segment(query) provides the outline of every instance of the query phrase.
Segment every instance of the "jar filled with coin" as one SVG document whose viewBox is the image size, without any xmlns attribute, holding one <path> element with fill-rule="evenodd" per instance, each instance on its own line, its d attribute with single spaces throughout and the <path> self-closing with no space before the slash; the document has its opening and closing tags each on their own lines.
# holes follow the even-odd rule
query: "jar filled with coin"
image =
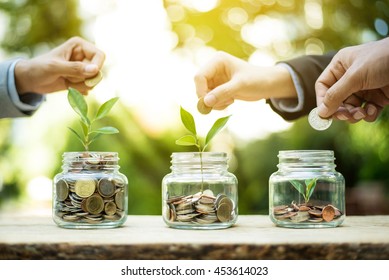
<svg viewBox="0 0 389 280">
<path fill-rule="evenodd" d="M 118 157 L 117 153 L 107 152 L 68 152 L 63 154 L 63 158 L 62 173 L 57 174 L 53 181 L 53 219 L 58 226 L 66 228 L 112 228 L 120 226 L 126 221 L 127 215 L 127 210 L 128 192 L 127 188 L 128 182 L 126 177 L 119 172 Z"/>
<path fill-rule="evenodd" d="M 279 159 L 278 170 L 270 176 L 269 183 L 269 214 L 272 221 L 278 226 L 292 228 L 314 228 L 335 227 L 340 225 L 345 220 L 345 181 L 343 176 L 335 170 L 335 159 L 333 151 L 325 150 L 291 150 L 289 151 L 280 151 L 278 155 Z"/>
<path fill-rule="evenodd" d="M 204 152 L 185 152 L 181 153 L 173 153 L 171 157 L 171 173 L 166 175 L 163 179 L 162 184 L 162 213 L 165 223 L 172 228 L 191 229 L 214 229 L 227 228 L 235 224 L 238 216 L 238 196 L 237 189 L 238 183 L 235 175 L 229 172 L 227 163 L 228 159 L 226 153 Z"/>
</svg>

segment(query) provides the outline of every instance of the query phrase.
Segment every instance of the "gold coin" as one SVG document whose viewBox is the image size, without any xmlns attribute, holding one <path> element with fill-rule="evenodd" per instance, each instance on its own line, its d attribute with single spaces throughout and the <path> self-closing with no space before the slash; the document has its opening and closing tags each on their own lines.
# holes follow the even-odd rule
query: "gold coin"
<svg viewBox="0 0 389 280">
<path fill-rule="evenodd" d="M 77 180 L 75 184 L 75 191 L 78 196 L 84 198 L 86 198 L 90 196 L 95 192 L 96 186 L 96 182 L 95 180 L 87 179 L 80 179 L 82 180 Z"/>
<path fill-rule="evenodd" d="M 84 81 L 85 85 L 89 87 L 93 87 L 95 86 L 102 80 L 103 76 L 101 71 L 99 71 L 96 76 L 95 76 L 91 78 L 89 78 Z"/>
<path fill-rule="evenodd" d="M 124 209 L 124 191 L 119 191 L 121 192 L 116 193 L 115 197 L 115 201 L 117 208 L 122 209 Z"/>
<path fill-rule="evenodd" d="M 232 209 L 233 209 L 233 205 L 234 207 L 232 200 L 230 198 L 226 197 L 225 197 L 221 199 L 220 200 L 218 205 L 224 204 L 224 203 L 228 204 L 231 208 Z"/>
<path fill-rule="evenodd" d="M 231 214 L 232 208 L 231 204 L 227 203 L 220 203 L 217 209 L 217 219 L 221 222 L 227 222 L 231 220 Z"/>
<path fill-rule="evenodd" d="M 104 202 L 101 196 L 100 196 L 96 194 L 87 198 L 86 201 L 85 207 L 88 213 L 89 212 L 91 214 L 98 214 L 102 212 L 104 208 Z"/>
<path fill-rule="evenodd" d="M 59 201 L 63 201 L 68 197 L 69 191 L 68 185 L 66 181 L 61 179 L 56 184 L 56 192 L 57 200 Z"/>
<path fill-rule="evenodd" d="M 324 221 L 329 222 L 333 220 L 335 216 L 335 208 L 331 205 L 327 205 L 327 206 L 323 208 L 322 213 L 322 217 Z"/>
<path fill-rule="evenodd" d="M 198 111 L 202 114 L 208 114 L 212 111 L 212 107 L 210 107 L 206 106 L 204 102 L 204 98 L 202 97 L 198 99 L 197 107 Z"/>
<path fill-rule="evenodd" d="M 113 202 L 109 202 L 105 204 L 104 210 L 107 215 L 111 216 L 115 214 L 117 209 L 116 204 Z"/>
<path fill-rule="evenodd" d="M 106 179 L 102 178 L 98 183 L 98 192 L 104 197 L 109 197 L 113 195 L 115 193 L 116 187 L 113 181 Z"/>
</svg>

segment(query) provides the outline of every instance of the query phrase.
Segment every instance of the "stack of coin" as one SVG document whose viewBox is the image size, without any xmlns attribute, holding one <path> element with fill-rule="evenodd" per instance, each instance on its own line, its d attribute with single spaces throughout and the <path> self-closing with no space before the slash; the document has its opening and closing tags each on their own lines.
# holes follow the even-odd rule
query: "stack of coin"
<svg viewBox="0 0 389 280">
<path fill-rule="evenodd" d="M 166 208 L 167 210 L 165 214 L 167 219 L 171 222 L 181 222 L 203 224 L 210 224 L 220 222 L 227 222 L 232 221 L 235 215 L 234 210 L 234 202 L 224 194 L 220 193 L 215 197 L 211 190 L 206 190 L 192 195 L 182 196 L 175 196 L 171 197 L 166 200 Z"/>
<path fill-rule="evenodd" d="M 276 219 L 281 220 L 289 220 L 294 223 L 307 222 L 315 223 L 326 222 L 330 222 L 335 219 L 337 219 L 343 215 L 341 211 L 337 208 L 331 204 L 325 205 L 318 205 L 316 206 L 304 204 L 298 204 L 293 203 L 290 205 L 281 205 L 273 207 L 273 213 Z"/>
<path fill-rule="evenodd" d="M 93 172 L 99 170 L 111 169 L 111 167 L 118 164 L 118 161 L 113 154 L 108 153 L 100 154 L 102 153 L 86 152 L 80 155 L 78 154 L 72 158 L 68 158 L 69 166 L 68 168 L 70 172 L 78 172 L 76 173 L 85 172 Z"/>
<path fill-rule="evenodd" d="M 63 178 L 57 181 L 55 187 L 55 215 L 65 221 L 71 222 L 84 223 L 84 222 L 96 224 L 97 223 L 103 223 L 106 221 L 113 221 L 121 219 L 125 213 L 125 193 L 126 183 L 116 178 L 114 179 L 107 177 L 100 176 L 100 178 L 81 177 L 73 178 Z"/>
</svg>

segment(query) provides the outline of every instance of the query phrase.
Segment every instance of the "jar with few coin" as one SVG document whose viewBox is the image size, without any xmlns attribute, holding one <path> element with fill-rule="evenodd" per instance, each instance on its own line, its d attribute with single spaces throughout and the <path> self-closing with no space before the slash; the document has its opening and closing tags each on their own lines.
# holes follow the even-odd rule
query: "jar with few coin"
<svg viewBox="0 0 389 280">
<path fill-rule="evenodd" d="M 114 152 L 65 152 L 63 156 L 62 172 L 56 175 L 53 181 L 53 195 L 52 212 L 54 222 L 59 226 L 65 228 L 111 228 L 118 227 L 126 221 L 127 216 L 128 188 L 128 181 L 125 175 L 119 172 L 118 158 L 118 154 Z"/>
<path fill-rule="evenodd" d="M 339 226 L 345 220 L 345 181 L 343 176 L 335 170 L 335 162 L 334 152 L 329 150 L 291 150 L 287 151 L 280 151 L 278 155 L 279 159 L 278 170 L 269 177 L 269 212 L 270 218 L 274 224 L 281 227 L 296 228 L 322 228 Z"/>
<path fill-rule="evenodd" d="M 230 227 L 236 223 L 238 215 L 238 184 L 236 176 L 229 172 L 227 163 L 228 159 L 226 153 L 208 152 L 183 152 L 181 153 L 173 153 L 171 157 L 171 172 L 164 177 L 162 181 L 162 214 L 164 222 L 170 227 L 184 229 L 218 229 Z"/>
</svg>

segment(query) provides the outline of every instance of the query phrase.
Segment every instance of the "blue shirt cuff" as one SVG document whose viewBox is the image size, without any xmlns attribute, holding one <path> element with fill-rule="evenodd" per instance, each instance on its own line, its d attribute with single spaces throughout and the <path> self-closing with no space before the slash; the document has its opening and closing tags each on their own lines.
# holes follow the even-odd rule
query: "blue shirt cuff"
<svg viewBox="0 0 389 280">
<path fill-rule="evenodd" d="M 284 67 L 289 71 L 297 93 L 297 101 L 296 99 L 292 99 L 270 98 L 270 100 L 275 108 L 279 110 L 279 111 L 292 113 L 301 111 L 303 109 L 304 101 L 304 92 L 299 77 L 289 65 L 285 63 L 278 63 L 277 65 Z"/>
<path fill-rule="evenodd" d="M 18 59 L 13 62 L 9 68 L 8 73 L 8 90 L 10 97 L 10 98 L 15 106 L 17 108 L 21 111 L 25 112 L 29 112 L 37 110 L 41 104 L 43 102 L 44 98 L 42 95 L 30 93 L 29 98 L 25 98 L 25 100 L 21 100 L 16 88 L 14 71 L 16 64 L 22 59 Z"/>
</svg>

